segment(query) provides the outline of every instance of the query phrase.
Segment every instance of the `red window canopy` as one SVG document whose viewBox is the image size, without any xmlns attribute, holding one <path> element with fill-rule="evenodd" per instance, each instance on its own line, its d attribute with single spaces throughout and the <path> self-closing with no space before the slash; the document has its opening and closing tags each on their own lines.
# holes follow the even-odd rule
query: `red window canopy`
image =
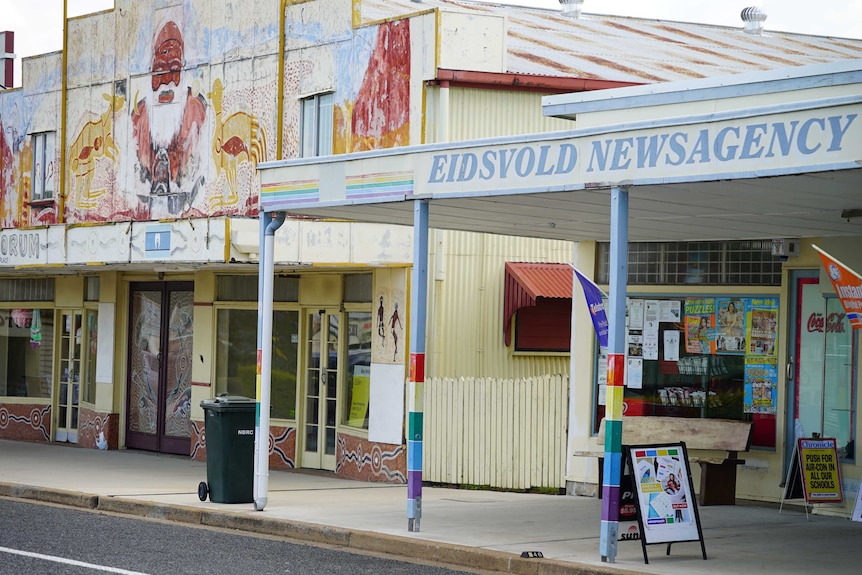
<svg viewBox="0 0 862 575">
<path fill-rule="evenodd" d="M 555 263 L 529 263 L 507 262 L 505 266 L 504 300 L 503 321 L 505 340 L 507 347 L 511 342 L 511 324 L 513 315 L 520 309 L 524 307 L 536 306 L 539 298 L 571 300 L 572 296 L 573 269 L 569 264 Z"/>
</svg>

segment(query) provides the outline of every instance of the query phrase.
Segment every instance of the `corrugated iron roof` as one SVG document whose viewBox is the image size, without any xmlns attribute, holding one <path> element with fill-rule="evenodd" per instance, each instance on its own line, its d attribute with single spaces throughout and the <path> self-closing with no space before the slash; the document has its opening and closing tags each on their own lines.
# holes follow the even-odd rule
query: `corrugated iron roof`
<svg viewBox="0 0 862 575">
<path fill-rule="evenodd" d="M 553 263 L 527 263 L 505 262 L 503 326 L 507 346 L 511 336 L 511 319 L 514 313 L 522 307 L 535 306 L 537 298 L 572 299 L 573 269 L 569 264 Z"/>
<path fill-rule="evenodd" d="M 766 31 L 761 35 L 745 34 L 741 19 L 739 27 L 734 27 L 585 13 L 579 18 L 564 16 L 562 11 L 466 0 L 361 0 L 361 22 L 369 22 L 399 17 L 433 9 L 504 16 L 508 19 L 506 72 L 626 82 L 648 83 L 692 79 L 851 59 L 862 58 L 862 40 Z"/>
</svg>

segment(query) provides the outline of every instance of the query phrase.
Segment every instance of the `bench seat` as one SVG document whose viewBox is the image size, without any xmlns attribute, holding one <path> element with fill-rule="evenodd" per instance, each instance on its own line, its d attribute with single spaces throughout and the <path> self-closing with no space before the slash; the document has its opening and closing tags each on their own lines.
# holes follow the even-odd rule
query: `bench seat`
<svg viewBox="0 0 862 575">
<path fill-rule="evenodd" d="M 660 416 L 623 416 L 622 446 L 636 445 L 685 443 L 690 462 L 701 465 L 701 478 L 699 499 L 700 505 L 735 505 L 737 466 L 746 463 L 738 454 L 749 451 L 753 426 L 751 422 L 732 420 L 666 417 Z M 599 459 L 599 482 L 603 484 L 603 471 L 605 423 L 603 419 L 597 436 L 593 437 L 595 448 L 574 451 L 572 456 L 595 457 Z M 723 455 L 711 452 L 724 451 Z M 601 484 L 598 492 L 601 497 Z"/>
</svg>

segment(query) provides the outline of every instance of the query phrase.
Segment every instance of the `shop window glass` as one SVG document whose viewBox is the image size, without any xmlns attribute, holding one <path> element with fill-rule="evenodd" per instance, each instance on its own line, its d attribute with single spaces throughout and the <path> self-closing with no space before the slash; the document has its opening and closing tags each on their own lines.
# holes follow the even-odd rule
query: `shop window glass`
<svg viewBox="0 0 862 575">
<path fill-rule="evenodd" d="M 624 415 L 655 415 L 700 418 L 715 418 L 754 421 L 753 446 L 775 448 L 775 433 L 778 379 L 776 337 L 778 306 L 778 297 L 709 296 L 665 299 L 629 298 L 627 305 L 626 328 L 626 362 L 624 402 Z M 604 412 L 607 355 L 600 354 L 598 360 L 598 382 L 596 431 Z"/>
<path fill-rule="evenodd" d="M 816 434 L 822 437 L 835 438 L 843 459 L 855 459 L 855 447 L 856 363 L 858 339 L 846 317 L 840 301 L 836 298 L 823 298 L 818 283 L 809 283 L 802 286 L 798 350 L 799 363 L 797 381 L 796 415 L 803 435 L 809 437 Z"/>
<path fill-rule="evenodd" d="M 346 383 L 346 390 L 342 423 L 349 426 L 368 429 L 370 389 L 370 376 L 372 333 L 372 314 L 368 312 L 348 312 L 347 317 L 348 343 L 347 348 L 347 361 L 342 364 L 347 366 Z"/>
<path fill-rule="evenodd" d="M 780 257 L 772 254 L 772 240 L 743 240 L 738 241 L 686 242 L 633 242 L 628 244 L 628 285 L 664 285 L 668 284 L 727 285 L 750 285 L 777 286 L 781 285 L 782 262 Z M 610 243 L 599 243 L 598 248 L 598 283 L 609 283 Z"/>
<path fill-rule="evenodd" d="M 256 370 L 258 310 L 219 309 L 217 317 L 216 371 L 216 387 L 218 391 L 252 398 L 256 398 Z M 271 417 L 278 419 L 296 419 L 296 380 L 298 337 L 298 311 L 275 310 L 273 315 L 272 336 L 271 405 Z"/>
<path fill-rule="evenodd" d="M 333 95 L 329 93 L 316 95 L 301 100 L 301 124 L 300 129 L 301 157 L 310 157 L 331 155 L 333 147 Z"/>
<path fill-rule="evenodd" d="M 54 330 L 53 311 L 36 309 L 13 309 L 0 311 L 0 396 L 47 398 L 51 396 L 51 381 L 54 349 L 53 338 Z"/>
<path fill-rule="evenodd" d="M 345 302 L 352 303 L 370 303 L 372 300 L 372 291 L 373 278 L 372 274 L 345 274 L 343 278 L 343 298 Z"/>
<path fill-rule="evenodd" d="M 84 382 L 83 397 L 84 401 L 91 403 L 95 403 L 96 388 L 96 367 L 98 336 L 98 311 L 94 309 L 89 309 L 85 311 L 86 340 L 87 345 L 83 352 L 83 356 L 86 363 L 84 369 Z"/>
<path fill-rule="evenodd" d="M 54 199 L 54 185 L 55 175 L 54 171 L 55 157 L 55 136 L 54 131 L 32 134 L 33 152 L 32 187 L 31 201 L 44 201 Z"/>
<path fill-rule="evenodd" d="M 258 275 L 218 275 L 217 280 L 217 301 L 232 301 L 257 302 L 259 297 L 258 286 Z M 299 276 L 279 275 L 274 276 L 273 285 L 273 302 L 298 302 L 299 292 Z"/>
<path fill-rule="evenodd" d="M 535 306 L 522 307 L 517 311 L 516 316 L 514 337 L 515 351 L 536 352 L 569 352 L 571 344 L 571 299 L 559 299 L 539 298 Z"/>
</svg>

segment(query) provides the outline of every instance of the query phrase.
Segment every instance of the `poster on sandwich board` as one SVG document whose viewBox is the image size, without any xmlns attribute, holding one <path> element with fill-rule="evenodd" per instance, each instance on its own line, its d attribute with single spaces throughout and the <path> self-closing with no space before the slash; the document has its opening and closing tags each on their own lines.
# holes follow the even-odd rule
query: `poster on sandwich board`
<svg viewBox="0 0 862 575">
<path fill-rule="evenodd" d="M 628 463 L 636 493 L 638 517 L 645 562 L 648 563 L 646 544 L 700 541 L 704 560 L 706 554 L 685 442 L 674 444 L 627 446 Z"/>
</svg>

